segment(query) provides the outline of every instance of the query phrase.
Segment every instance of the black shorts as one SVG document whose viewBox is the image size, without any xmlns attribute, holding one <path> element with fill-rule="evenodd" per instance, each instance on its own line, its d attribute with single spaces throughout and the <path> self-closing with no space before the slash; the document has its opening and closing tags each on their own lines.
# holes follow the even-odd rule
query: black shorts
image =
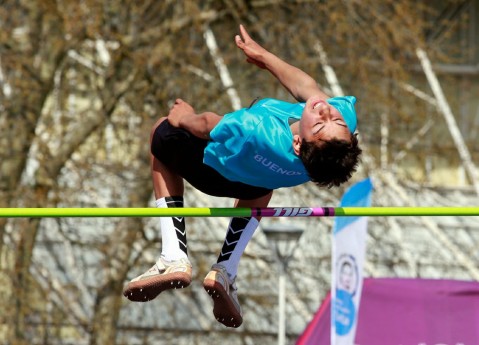
<svg viewBox="0 0 479 345">
<path fill-rule="evenodd" d="M 204 151 L 208 141 L 195 136 L 183 129 L 174 127 L 165 119 L 156 129 L 153 136 L 151 146 L 151 152 L 156 158 L 170 169 L 181 176 L 197 189 L 206 194 L 219 197 L 226 197 L 249 200 L 258 198 L 267 195 L 271 190 L 228 180 L 215 170 L 209 166 L 203 163 Z"/>
</svg>

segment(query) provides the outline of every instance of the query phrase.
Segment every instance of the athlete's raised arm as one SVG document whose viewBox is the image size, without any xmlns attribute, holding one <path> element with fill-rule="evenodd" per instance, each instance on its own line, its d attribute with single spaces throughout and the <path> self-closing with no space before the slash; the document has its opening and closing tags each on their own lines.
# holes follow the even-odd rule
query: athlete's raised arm
<svg viewBox="0 0 479 345">
<path fill-rule="evenodd" d="M 235 40 L 237 46 L 243 51 L 247 58 L 247 62 L 254 64 L 263 69 L 267 70 L 275 76 L 278 80 L 291 94 L 297 101 L 304 101 L 314 95 L 319 95 L 325 100 L 329 98 L 318 86 L 315 80 L 309 75 L 300 69 L 284 61 L 264 48 L 251 38 L 243 25 L 240 25 L 240 31 L 241 35 L 236 35 Z"/>
</svg>

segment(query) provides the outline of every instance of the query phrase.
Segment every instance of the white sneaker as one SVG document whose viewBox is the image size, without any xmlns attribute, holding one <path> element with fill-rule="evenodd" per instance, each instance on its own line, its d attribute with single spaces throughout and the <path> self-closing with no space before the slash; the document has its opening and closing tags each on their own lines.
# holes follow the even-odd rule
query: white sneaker
<svg viewBox="0 0 479 345">
<path fill-rule="evenodd" d="M 237 328 L 242 324 L 243 320 L 241 308 L 237 296 L 237 288 L 235 283 L 235 279 L 230 279 L 225 267 L 220 264 L 214 264 L 204 280 L 203 285 L 208 294 L 212 297 L 214 305 L 213 309 L 213 313 L 217 321 L 228 327 L 232 327 Z"/>
<path fill-rule="evenodd" d="M 191 283 L 192 273 L 192 266 L 187 258 L 174 261 L 168 261 L 160 257 L 157 262 L 145 273 L 133 279 L 128 283 L 123 292 L 123 295 L 131 301 L 140 302 L 146 302 L 154 299 L 163 291 L 170 289 L 185 288 Z"/>
</svg>

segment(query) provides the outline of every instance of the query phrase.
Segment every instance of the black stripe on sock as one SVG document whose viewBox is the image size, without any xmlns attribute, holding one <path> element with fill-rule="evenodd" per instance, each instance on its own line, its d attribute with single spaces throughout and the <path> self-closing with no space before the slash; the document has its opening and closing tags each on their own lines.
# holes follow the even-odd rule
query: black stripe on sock
<svg viewBox="0 0 479 345">
<path fill-rule="evenodd" d="M 187 255 L 187 240 L 186 233 L 185 229 L 186 229 L 185 221 L 184 217 L 172 217 L 173 222 L 176 232 L 177 238 L 179 242 L 179 246 L 182 251 Z M 170 196 L 164 198 L 168 208 L 183 207 L 184 203 L 184 199 L 183 196 Z"/>
<path fill-rule="evenodd" d="M 235 248 L 237 243 L 239 240 L 244 230 L 251 219 L 251 217 L 234 217 L 231 221 L 228 230 L 224 243 L 217 261 L 217 263 L 228 260 Z"/>
</svg>

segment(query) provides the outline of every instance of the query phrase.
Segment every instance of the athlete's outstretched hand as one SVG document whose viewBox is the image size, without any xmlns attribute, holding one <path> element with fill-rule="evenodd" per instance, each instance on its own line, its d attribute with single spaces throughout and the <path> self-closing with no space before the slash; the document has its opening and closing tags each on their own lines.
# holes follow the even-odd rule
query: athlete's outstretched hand
<svg viewBox="0 0 479 345">
<path fill-rule="evenodd" d="M 240 25 L 240 30 L 241 36 L 236 34 L 235 39 L 236 45 L 241 49 L 242 49 L 247 58 L 247 62 L 254 64 L 261 68 L 266 68 L 263 58 L 269 52 L 261 46 L 255 41 L 251 38 L 246 30 L 243 25 Z"/>
</svg>

